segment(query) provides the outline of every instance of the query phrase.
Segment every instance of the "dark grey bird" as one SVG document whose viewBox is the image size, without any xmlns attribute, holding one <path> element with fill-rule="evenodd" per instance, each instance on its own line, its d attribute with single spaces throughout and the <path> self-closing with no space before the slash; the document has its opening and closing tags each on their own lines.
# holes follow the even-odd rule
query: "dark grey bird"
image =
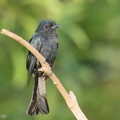
<svg viewBox="0 0 120 120">
<path fill-rule="evenodd" d="M 27 114 L 31 116 L 32 115 L 37 115 L 40 111 L 42 114 L 46 114 L 49 113 L 49 109 L 48 105 L 46 92 L 46 88 L 45 84 L 48 77 L 45 73 L 39 71 L 37 70 L 41 68 L 41 64 L 40 63 L 33 54 L 29 51 L 28 52 L 26 63 L 26 67 L 28 71 L 28 76 L 30 80 L 32 74 L 34 78 L 34 85 L 33 94 L 31 99 L 30 104 L 27 111 Z M 46 20 L 41 21 L 36 30 L 34 34 L 31 38 L 29 42 L 32 46 L 38 50 L 42 55 L 42 57 L 43 55 L 50 66 L 52 68 L 54 64 L 57 53 L 58 47 L 58 37 L 56 31 L 57 28 L 62 27 L 58 25 L 57 26 L 56 22 L 50 19 L 46 19 Z"/>
</svg>

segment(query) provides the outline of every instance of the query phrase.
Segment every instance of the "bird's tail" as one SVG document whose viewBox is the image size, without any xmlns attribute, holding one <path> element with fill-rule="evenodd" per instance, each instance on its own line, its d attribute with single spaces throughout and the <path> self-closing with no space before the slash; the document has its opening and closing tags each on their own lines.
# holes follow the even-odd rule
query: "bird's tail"
<svg viewBox="0 0 120 120">
<path fill-rule="evenodd" d="M 34 88 L 33 94 L 31 100 L 29 107 L 28 106 L 27 114 L 31 116 L 32 115 L 36 115 L 40 112 L 43 114 L 48 114 L 49 113 L 49 109 L 46 96 L 46 90 L 45 81 L 45 77 L 43 74 L 40 78 L 38 75 L 35 75 Z"/>
</svg>

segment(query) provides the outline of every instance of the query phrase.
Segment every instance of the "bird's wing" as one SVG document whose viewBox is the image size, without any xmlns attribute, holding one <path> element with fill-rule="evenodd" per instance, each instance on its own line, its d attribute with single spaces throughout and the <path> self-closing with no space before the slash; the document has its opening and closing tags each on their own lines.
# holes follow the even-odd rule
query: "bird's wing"
<svg viewBox="0 0 120 120">
<path fill-rule="evenodd" d="M 27 56 L 26 63 L 26 69 L 27 67 L 29 77 L 31 77 L 32 74 L 37 60 L 35 56 L 29 51 Z M 40 52 L 42 44 L 42 42 L 39 35 L 36 33 L 31 37 L 31 38 L 29 42 L 30 44 Z"/>
</svg>

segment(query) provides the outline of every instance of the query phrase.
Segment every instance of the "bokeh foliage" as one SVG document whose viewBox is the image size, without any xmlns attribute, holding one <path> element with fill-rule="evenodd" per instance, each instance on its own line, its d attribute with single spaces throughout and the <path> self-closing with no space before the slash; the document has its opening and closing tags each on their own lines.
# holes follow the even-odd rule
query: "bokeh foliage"
<svg viewBox="0 0 120 120">
<path fill-rule="evenodd" d="M 55 66 L 54 71 L 68 91 L 71 90 L 75 93 L 81 108 L 89 120 L 120 120 L 120 97 L 119 93 L 120 89 L 120 23 L 120 0 L 0 0 L 0 29 L 5 28 L 19 35 L 27 40 L 31 37 L 35 30 L 40 20 L 47 19 L 52 19 L 56 21 L 63 28 L 58 30 L 59 38 L 59 49 Z M 6 114 L 7 116 L 6 120 L 19 120 L 23 119 L 28 120 L 37 120 L 41 119 L 48 120 L 74 120 L 75 118 L 67 107 L 62 97 L 50 79 L 47 83 L 47 88 L 48 100 L 50 108 L 50 113 L 47 115 L 41 115 L 30 117 L 25 114 L 30 99 L 32 88 L 33 80 L 27 89 L 27 72 L 25 66 L 27 51 L 24 47 L 10 38 L 0 34 L 0 114 Z"/>
</svg>

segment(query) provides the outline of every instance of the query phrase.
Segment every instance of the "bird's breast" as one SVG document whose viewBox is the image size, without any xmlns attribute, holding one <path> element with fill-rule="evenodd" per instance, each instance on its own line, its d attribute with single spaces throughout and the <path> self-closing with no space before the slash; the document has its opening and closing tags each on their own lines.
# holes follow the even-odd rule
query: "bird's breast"
<svg viewBox="0 0 120 120">
<path fill-rule="evenodd" d="M 42 40 L 42 45 L 40 53 L 47 59 L 50 57 L 50 58 L 53 57 L 53 59 L 55 55 L 56 56 L 58 46 L 58 42 L 57 37 L 47 36 L 46 35 L 45 39 Z"/>
</svg>

